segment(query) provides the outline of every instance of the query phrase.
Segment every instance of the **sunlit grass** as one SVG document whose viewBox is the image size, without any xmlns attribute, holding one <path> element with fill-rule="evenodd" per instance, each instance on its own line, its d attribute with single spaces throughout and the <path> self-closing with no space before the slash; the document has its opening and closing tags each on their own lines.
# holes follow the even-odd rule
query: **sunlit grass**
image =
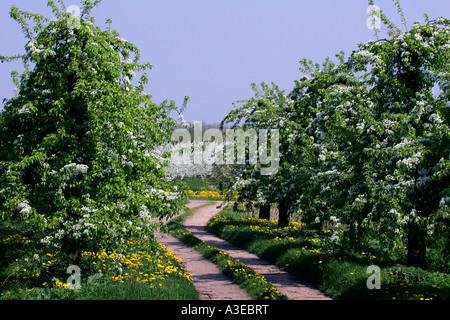
<svg viewBox="0 0 450 320">
<path fill-rule="evenodd" d="M 201 200 L 205 199 L 206 200 L 223 200 L 226 198 L 226 194 L 220 192 L 214 191 L 196 191 L 188 190 L 187 193 L 187 197 L 191 199 L 196 199 Z"/>
<path fill-rule="evenodd" d="M 394 263 L 389 264 L 389 259 L 379 257 L 375 250 L 347 251 L 330 240 L 332 234 L 341 230 L 324 229 L 318 230 L 309 228 L 305 224 L 298 222 L 291 222 L 289 226 L 284 228 L 279 228 L 276 221 L 264 220 L 247 217 L 229 208 L 210 219 L 207 230 L 273 263 L 304 280 L 308 281 L 335 299 L 429 300 L 450 299 L 450 275 L 442 272 L 428 272 L 417 268 L 407 267 Z M 381 269 L 381 289 L 369 290 L 366 283 L 369 276 L 366 269 L 371 265 L 380 265 Z"/>
<path fill-rule="evenodd" d="M 285 300 L 288 298 L 279 292 L 276 288 L 261 275 L 257 273 L 252 269 L 232 257 L 227 253 L 204 242 L 197 238 L 185 229 L 182 224 L 187 215 L 192 214 L 192 210 L 186 213 L 169 222 L 169 228 L 172 235 L 173 235 L 185 243 L 191 246 L 205 257 L 216 264 L 220 270 L 234 282 L 242 287 L 254 300 Z"/>
<path fill-rule="evenodd" d="M 80 290 L 69 289 L 67 280 L 70 275 L 66 272 L 68 261 L 61 261 L 57 250 L 32 256 L 25 254 L 23 246 L 29 239 L 19 234 L 12 228 L 3 228 L 0 240 L 2 252 L 0 257 L 1 263 L 0 286 L 0 299 L 29 300 L 89 299 L 114 300 L 134 300 L 145 299 L 150 300 L 199 299 L 198 295 L 192 283 L 192 276 L 185 270 L 181 260 L 163 246 L 158 244 L 153 238 L 132 239 L 128 240 L 124 250 L 120 252 L 103 250 L 97 251 L 83 251 L 80 266 L 80 282 L 81 286 Z"/>
</svg>

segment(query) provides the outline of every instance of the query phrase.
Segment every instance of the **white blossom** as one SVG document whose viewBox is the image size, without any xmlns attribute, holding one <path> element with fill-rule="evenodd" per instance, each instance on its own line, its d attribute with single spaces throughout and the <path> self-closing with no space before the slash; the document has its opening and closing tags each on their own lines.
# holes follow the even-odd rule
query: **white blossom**
<svg viewBox="0 0 450 320">
<path fill-rule="evenodd" d="M 81 174 L 85 174 L 87 171 L 89 167 L 87 165 L 73 163 L 66 165 L 59 171 L 66 175 L 65 178 L 75 176 Z"/>
<path fill-rule="evenodd" d="M 28 215 L 31 211 L 32 208 L 31 207 L 28 202 L 29 201 L 25 201 L 23 202 L 18 205 L 18 209 L 19 209 L 21 214 L 23 214 Z"/>
</svg>

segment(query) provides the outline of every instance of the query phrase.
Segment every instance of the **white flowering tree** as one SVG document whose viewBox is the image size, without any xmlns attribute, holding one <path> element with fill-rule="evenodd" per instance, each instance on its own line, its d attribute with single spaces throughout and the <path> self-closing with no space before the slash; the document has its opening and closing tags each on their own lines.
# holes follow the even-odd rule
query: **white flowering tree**
<svg viewBox="0 0 450 320">
<path fill-rule="evenodd" d="M 408 265 L 425 266 L 426 258 L 426 236 L 439 228 L 449 228 L 449 213 L 446 205 L 450 189 L 449 110 L 449 65 L 450 43 L 449 20 L 440 18 L 423 25 L 416 23 L 409 31 L 401 32 L 390 24 L 389 38 L 360 45 L 347 61 L 341 60 L 339 65 L 313 73 L 312 79 L 299 82 L 294 91 L 300 101 L 298 111 L 301 115 L 310 103 L 316 110 L 305 133 L 303 153 L 299 153 L 299 176 L 294 177 L 300 186 L 297 207 L 304 215 L 348 226 L 344 236 L 356 245 L 364 236 L 364 230 L 376 228 L 381 242 L 388 251 L 394 246 L 408 246 Z"/>
<path fill-rule="evenodd" d="M 30 236 L 39 245 L 59 248 L 73 261 L 79 261 L 82 249 L 106 248 L 122 244 L 126 238 L 136 236 L 151 235 L 151 218 L 169 216 L 178 212 L 179 197 L 165 182 L 165 176 L 161 163 L 153 149 L 167 141 L 175 124 L 168 114 L 174 107 L 173 103 L 154 104 L 143 89 L 147 82 L 146 70 L 152 66 L 140 63 L 139 49 L 110 29 L 102 30 L 96 26 L 90 12 L 100 1 L 84 0 L 80 17 L 71 16 L 60 0 L 58 6 L 51 0 L 47 3 L 57 17 L 53 20 L 12 7 L 10 14 L 21 26 L 28 41 L 25 54 L 12 57 L 0 57 L 2 62 L 22 58 L 27 70 L 21 75 L 13 72 L 13 79 L 19 90 L 16 96 L 6 101 L 0 120 L 0 214 L 3 219 L 19 221 L 27 228 L 33 230 Z M 137 84 L 132 84 L 137 72 L 142 74 Z"/>
<path fill-rule="evenodd" d="M 340 64 L 333 63 L 329 58 L 321 65 L 305 60 L 301 61 L 304 77 L 295 83 L 295 87 L 289 97 L 295 101 L 293 111 L 289 116 L 289 123 L 297 128 L 290 142 L 292 147 L 291 160 L 293 166 L 288 182 L 293 186 L 294 200 L 292 206 L 295 213 L 302 216 L 302 220 L 306 222 L 314 221 L 318 218 L 328 219 L 330 215 L 330 208 L 348 198 L 348 192 L 357 175 L 351 173 L 350 156 L 359 156 L 348 148 L 358 141 L 354 131 L 360 115 L 355 111 L 350 111 L 350 107 L 357 109 L 357 92 L 361 90 L 356 83 L 356 79 L 347 68 L 343 66 L 344 58 L 342 53 L 337 56 Z"/>
<path fill-rule="evenodd" d="M 194 161 L 194 149 L 198 149 L 202 150 L 209 147 L 212 143 L 204 142 L 196 143 L 192 142 L 184 143 L 178 143 L 172 142 L 159 146 L 156 150 L 165 164 L 163 168 L 166 175 L 169 180 L 181 179 L 181 180 L 187 177 L 200 177 L 202 178 L 210 176 L 214 174 L 215 164 L 214 162 L 203 161 Z M 215 147 L 215 145 L 211 147 Z"/>
<path fill-rule="evenodd" d="M 267 87 L 241 107 L 231 112 L 225 120 L 261 128 L 281 128 L 281 161 L 279 173 L 274 177 L 259 179 L 254 169 L 247 166 L 241 176 L 241 194 L 244 199 L 273 202 L 288 198 L 289 207 L 306 221 L 326 222 L 345 229 L 342 236 L 337 230 L 332 240 L 342 240 L 344 245 L 356 247 L 365 240 L 368 230 L 376 230 L 381 245 L 387 250 L 407 246 L 407 264 L 414 266 L 426 266 L 426 237 L 440 231 L 448 236 L 450 220 L 448 204 L 450 192 L 450 112 L 449 96 L 450 66 L 450 21 L 446 19 L 427 20 L 425 24 L 415 23 L 408 31 L 402 31 L 391 23 L 383 13 L 378 12 L 379 17 L 389 29 L 387 38 L 362 44 L 346 60 L 343 54 L 339 54 L 337 64 L 328 59 L 321 65 L 303 60 L 301 70 L 307 75 L 296 82 L 294 90 L 287 96 L 270 93 Z"/>
<path fill-rule="evenodd" d="M 392 33 L 389 39 L 368 43 L 354 54 L 350 62 L 358 72 L 368 70 L 366 82 L 369 88 L 367 99 L 371 112 L 365 124 L 361 124 L 362 138 L 364 142 L 367 161 L 364 167 L 365 184 L 371 192 L 365 196 L 372 199 L 371 208 L 364 222 L 377 221 L 381 228 L 390 239 L 401 239 L 408 243 L 408 265 L 426 266 L 426 233 L 432 234 L 437 222 L 443 222 L 448 226 L 449 212 L 442 207 L 450 192 L 450 111 L 449 96 L 450 66 L 448 62 L 450 57 L 450 21 L 443 18 L 439 18 L 424 25 L 417 23 L 408 31 Z"/>
<path fill-rule="evenodd" d="M 258 134 L 259 154 L 261 158 L 261 151 L 274 156 L 275 146 L 271 146 L 272 140 L 272 130 L 278 130 L 279 136 L 277 150 L 280 154 L 279 164 L 271 174 L 262 173 L 263 164 L 260 160 L 255 164 L 251 163 L 249 155 L 245 164 L 235 166 L 238 173 L 235 178 L 233 190 L 238 192 L 240 202 L 246 203 L 250 207 L 255 200 L 260 207 L 260 217 L 268 218 L 271 203 L 277 203 L 279 208 L 279 226 L 285 226 L 289 225 L 289 209 L 292 198 L 291 185 L 287 181 L 292 167 L 290 161 L 292 150 L 290 141 L 295 131 L 295 126 L 289 125 L 289 116 L 294 101 L 290 99 L 274 83 L 270 86 L 262 82 L 259 87 L 255 84 L 251 84 L 256 96 L 242 102 L 241 106 L 236 106 L 222 121 L 222 125 L 231 124 L 231 128 L 239 128 L 243 130 L 255 130 L 259 134 L 261 130 L 267 130 L 267 139 L 261 139 L 261 135 Z"/>
</svg>

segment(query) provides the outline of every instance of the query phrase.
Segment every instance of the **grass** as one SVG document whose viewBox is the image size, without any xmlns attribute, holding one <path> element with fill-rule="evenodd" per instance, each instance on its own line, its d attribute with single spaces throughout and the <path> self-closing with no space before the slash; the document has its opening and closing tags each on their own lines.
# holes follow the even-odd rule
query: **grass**
<svg viewBox="0 0 450 320">
<path fill-rule="evenodd" d="M 197 207 L 194 211 L 190 210 L 169 222 L 168 226 L 170 233 L 186 244 L 191 246 L 206 258 L 217 265 L 219 269 L 235 283 L 248 292 L 251 297 L 256 300 L 287 300 L 287 297 L 279 292 L 275 287 L 262 276 L 253 270 L 237 260 L 233 258 L 228 254 L 208 244 L 194 236 L 182 226 L 186 218 L 201 207 Z M 206 205 L 212 205 L 210 203 Z"/>
<path fill-rule="evenodd" d="M 395 259 L 389 259 L 385 257 L 379 257 L 372 251 L 349 252 L 337 246 L 330 241 L 331 230 L 318 230 L 297 222 L 292 223 L 286 228 L 278 228 L 276 221 L 261 220 L 253 218 L 244 218 L 241 213 L 229 208 L 212 218 L 208 224 L 209 231 L 271 262 L 319 288 L 326 294 L 335 299 L 424 300 L 450 300 L 450 275 L 442 272 L 431 272 L 398 264 Z M 368 290 L 367 283 L 369 276 L 366 269 L 371 265 L 380 266 L 381 289 Z"/>
<path fill-rule="evenodd" d="M 199 179 L 201 178 L 189 177 L 185 177 L 182 181 L 186 184 L 187 188 L 195 192 L 202 191 L 213 191 L 217 189 L 218 187 L 210 180 L 212 179 L 205 178 Z"/>
<path fill-rule="evenodd" d="M 195 200 L 215 200 L 217 201 L 226 200 L 227 196 L 227 193 L 219 190 L 218 184 L 212 179 L 207 177 L 203 178 L 190 177 L 186 177 L 181 180 L 176 180 L 171 182 L 185 192 L 188 199 Z"/>
<path fill-rule="evenodd" d="M 77 290 L 67 288 L 67 280 L 70 275 L 66 272 L 68 265 L 63 261 L 59 260 L 57 251 L 41 253 L 37 256 L 31 257 L 26 254 L 29 239 L 13 228 L 3 225 L 0 229 L 0 242 L 1 246 L 0 263 L 0 299 L 5 300 L 195 300 L 200 299 L 192 283 L 191 275 L 185 271 L 181 261 L 152 238 L 144 238 L 137 240 L 131 239 L 127 241 L 126 250 L 120 253 L 103 250 L 96 252 L 84 251 L 80 267 L 81 288 Z"/>
<path fill-rule="evenodd" d="M 220 201 L 225 200 L 227 195 L 225 193 L 214 191 L 196 191 L 188 190 L 187 192 L 187 196 L 189 199 L 198 200 L 211 200 Z"/>
</svg>

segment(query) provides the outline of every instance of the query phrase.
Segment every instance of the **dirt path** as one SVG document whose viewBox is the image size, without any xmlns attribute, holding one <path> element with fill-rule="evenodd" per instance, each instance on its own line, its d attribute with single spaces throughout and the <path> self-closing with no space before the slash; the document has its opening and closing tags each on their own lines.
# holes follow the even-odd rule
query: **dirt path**
<svg viewBox="0 0 450 320">
<path fill-rule="evenodd" d="M 193 279 L 193 283 L 202 300 L 251 300 L 251 297 L 242 289 L 222 273 L 216 265 L 205 258 L 191 247 L 186 245 L 174 237 L 170 235 L 159 233 L 155 233 L 159 243 L 164 245 L 167 250 L 173 251 L 176 256 L 180 258 L 183 262 L 187 271 L 192 274 Z M 188 208 L 194 208 L 209 203 L 208 201 L 195 201 L 188 204 Z"/>
<path fill-rule="evenodd" d="M 262 259 L 206 231 L 206 224 L 212 217 L 220 211 L 216 206 L 201 207 L 195 214 L 187 218 L 184 227 L 196 237 L 217 248 L 230 254 L 233 258 L 237 259 L 258 273 L 262 275 L 270 282 L 281 292 L 293 300 L 331 300 L 320 291 L 300 281 L 294 276 Z M 216 202 L 217 206 L 221 202 Z"/>
<path fill-rule="evenodd" d="M 206 225 L 209 220 L 222 209 L 216 207 L 222 202 L 215 202 L 214 205 L 202 207 L 209 202 L 205 201 L 192 200 L 188 205 L 189 208 L 201 207 L 191 216 L 187 218 L 184 225 L 186 229 L 199 239 L 217 248 L 230 254 L 233 258 L 237 259 L 263 276 L 276 287 L 279 291 L 287 296 L 292 300 L 332 300 L 320 291 L 300 281 L 295 277 L 255 255 L 237 247 L 226 241 L 206 231 Z M 166 237 L 167 248 L 174 251 L 174 253 L 184 261 L 188 271 L 193 274 L 194 285 L 198 284 L 203 286 L 197 290 L 206 290 L 206 298 L 215 299 L 225 299 L 223 298 L 216 298 L 217 294 L 213 288 L 223 290 L 228 289 L 237 291 L 221 295 L 227 298 L 239 300 L 242 299 L 249 299 L 248 295 L 239 287 L 231 283 L 231 285 L 224 280 L 220 283 L 216 282 L 219 277 L 216 273 L 217 272 L 230 282 L 220 271 L 214 264 L 203 258 L 194 250 L 181 244 L 174 238 L 168 242 Z M 193 262 L 199 263 L 194 267 Z M 219 287 L 226 283 L 224 288 Z M 202 299 L 206 299 L 203 294 Z"/>
</svg>

